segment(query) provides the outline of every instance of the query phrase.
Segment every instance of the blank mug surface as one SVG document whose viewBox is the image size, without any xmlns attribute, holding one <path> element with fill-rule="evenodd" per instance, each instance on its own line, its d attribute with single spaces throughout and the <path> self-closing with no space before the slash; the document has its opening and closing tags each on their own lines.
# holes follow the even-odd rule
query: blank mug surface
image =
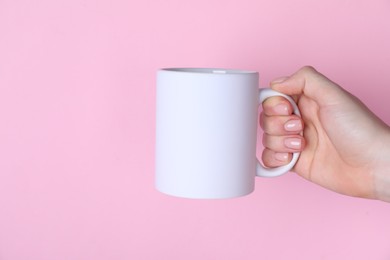
<svg viewBox="0 0 390 260">
<path fill-rule="evenodd" d="M 162 69 L 157 72 L 156 119 L 156 187 L 159 191 L 174 196 L 190 198 L 228 198 L 246 195 L 253 192 L 256 173 L 256 141 L 258 118 L 258 73 L 250 71 L 215 69 Z"/>
</svg>

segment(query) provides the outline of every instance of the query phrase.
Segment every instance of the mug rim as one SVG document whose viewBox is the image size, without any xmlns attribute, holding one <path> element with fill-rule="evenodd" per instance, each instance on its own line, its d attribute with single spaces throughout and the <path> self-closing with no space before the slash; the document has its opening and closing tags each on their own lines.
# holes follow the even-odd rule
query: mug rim
<svg viewBox="0 0 390 260">
<path fill-rule="evenodd" d="M 162 71 L 172 72 L 189 73 L 207 74 L 216 75 L 237 74 L 258 74 L 258 72 L 257 71 L 245 70 L 238 69 L 218 68 L 211 68 L 181 67 L 176 67 L 174 68 L 163 68 L 159 70 Z"/>
</svg>

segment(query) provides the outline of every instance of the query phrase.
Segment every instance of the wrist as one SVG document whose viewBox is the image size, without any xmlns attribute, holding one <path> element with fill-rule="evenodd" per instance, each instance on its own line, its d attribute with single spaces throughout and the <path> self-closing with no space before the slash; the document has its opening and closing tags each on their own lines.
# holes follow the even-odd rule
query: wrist
<svg viewBox="0 0 390 260">
<path fill-rule="evenodd" d="M 376 198 L 383 201 L 390 202 L 390 145 L 390 129 L 389 128 L 384 136 L 382 150 L 377 151 L 380 155 L 373 173 L 374 179 L 374 186 Z"/>
</svg>

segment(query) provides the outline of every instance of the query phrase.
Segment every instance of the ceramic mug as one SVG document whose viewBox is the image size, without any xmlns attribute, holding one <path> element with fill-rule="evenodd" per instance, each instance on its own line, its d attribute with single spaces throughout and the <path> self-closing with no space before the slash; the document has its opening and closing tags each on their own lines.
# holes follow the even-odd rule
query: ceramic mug
<svg viewBox="0 0 390 260">
<path fill-rule="evenodd" d="M 258 107 L 266 98 L 274 96 L 281 96 L 285 98 L 292 104 L 295 114 L 300 115 L 297 105 L 290 97 L 270 89 L 258 89 L 258 72 L 239 70 L 204 68 L 168 68 L 157 71 L 156 110 L 156 144 L 155 187 L 161 192 L 178 197 L 206 199 L 229 198 L 247 195 L 254 190 L 255 176 L 266 177 L 275 177 L 288 172 L 295 165 L 300 153 L 294 153 L 291 161 L 286 165 L 274 168 L 266 168 L 256 159 L 256 143 L 258 119 Z"/>
</svg>

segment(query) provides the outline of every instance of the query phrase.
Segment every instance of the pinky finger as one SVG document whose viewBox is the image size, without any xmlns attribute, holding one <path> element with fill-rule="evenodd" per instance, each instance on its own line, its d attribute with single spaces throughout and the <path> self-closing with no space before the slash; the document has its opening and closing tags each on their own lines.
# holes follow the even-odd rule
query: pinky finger
<svg viewBox="0 0 390 260">
<path fill-rule="evenodd" d="M 262 154 L 262 160 L 264 164 L 264 166 L 269 167 L 277 167 L 282 166 L 287 164 L 291 161 L 292 157 L 292 153 L 276 152 L 267 148 L 265 148 Z"/>
</svg>

